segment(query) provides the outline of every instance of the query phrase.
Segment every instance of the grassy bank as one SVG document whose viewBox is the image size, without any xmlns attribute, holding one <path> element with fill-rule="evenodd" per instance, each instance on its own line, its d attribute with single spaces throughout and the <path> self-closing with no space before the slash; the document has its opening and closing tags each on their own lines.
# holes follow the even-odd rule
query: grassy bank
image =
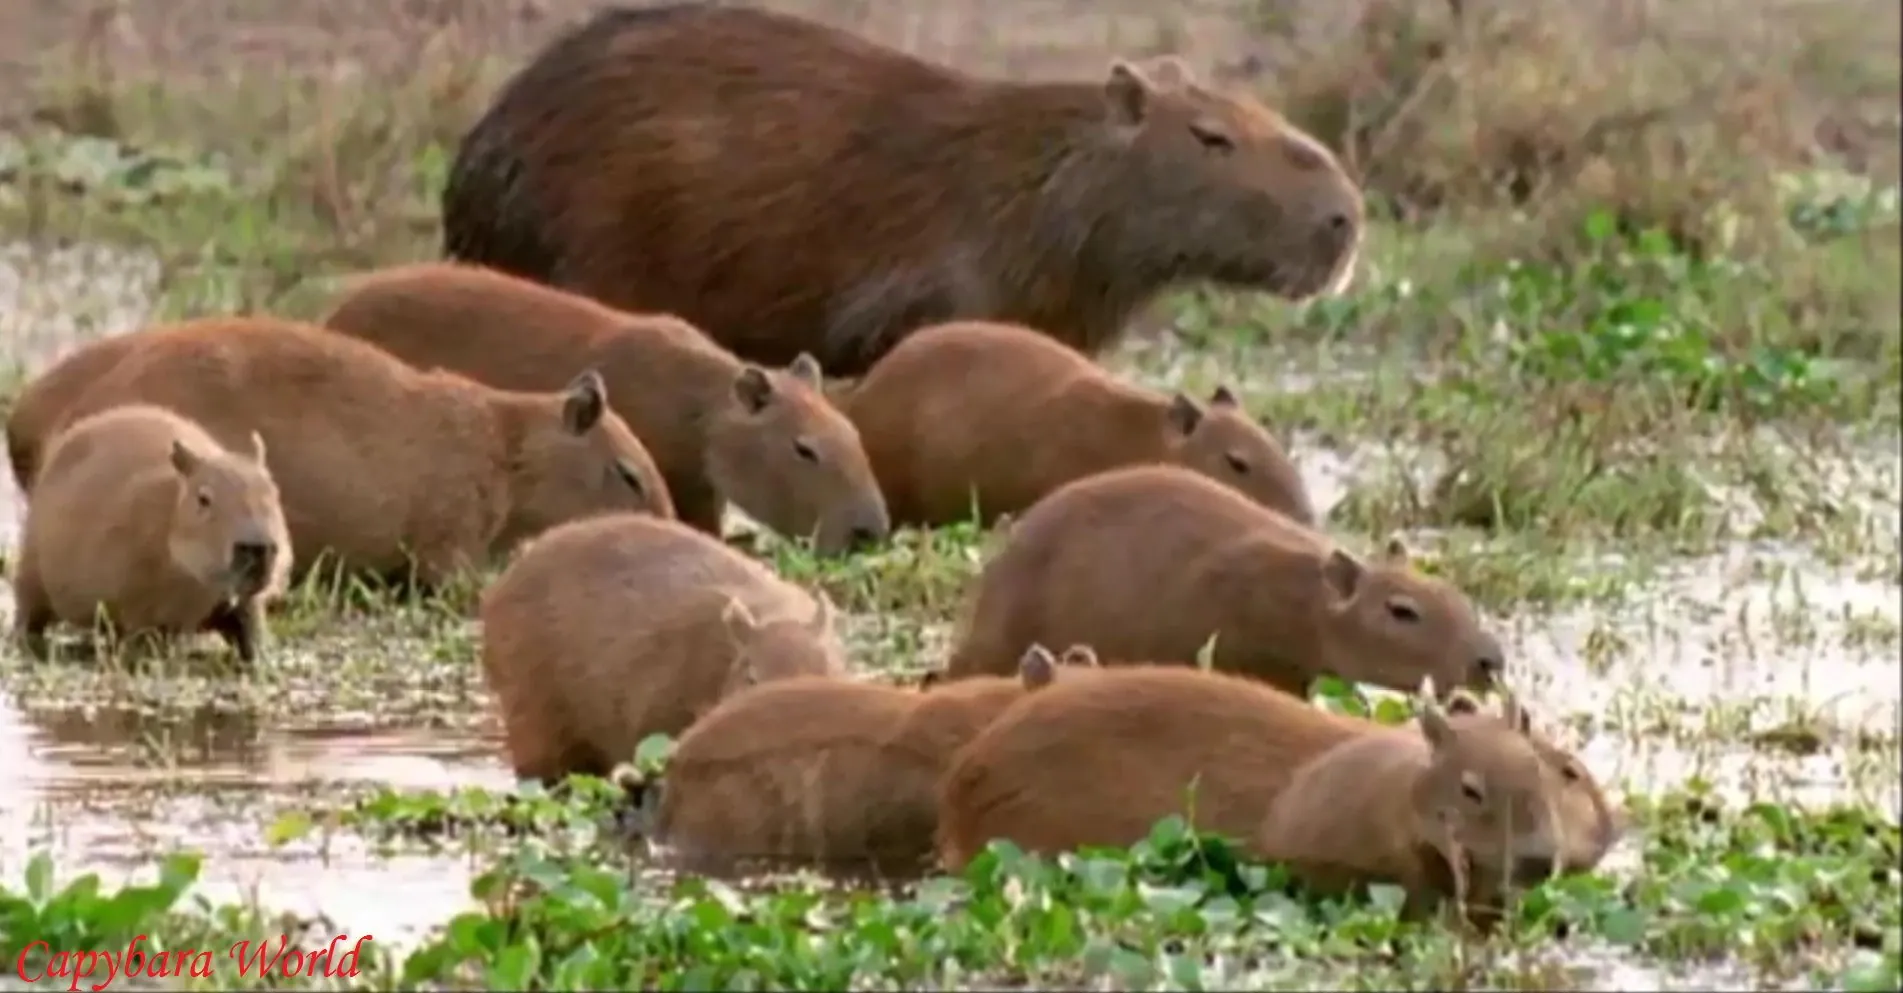
<svg viewBox="0 0 1903 993">
<path fill-rule="evenodd" d="M 1001 851 L 960 877 L 890 892 L 783 878 L 732 884 L 662 878 L 637 865 L 604 830 L 601 791 L 562 800 L 470 791 L 402 792 L 362 782 L 251 801 L 226 821 L 287 852 L 338 835 L 389 853 L 432 853 L 478 867 L 469 913 L 400 948 L 372 946 L 351 985 L 740 988 L 1099 986 L 1121 988 L 1576 988 L 1627 981 L 1896 988 L 1899 981 L 1896 694 L 1868 674 L 1903 648 L 1895 610 L 1835 591 L 1855 581 L 1897 599 L 1898 444 L 1903 432 L 1903 260 L 1897 215 L 1894 3 L 1725 4 L 1376 3 L 1354 24 L 1315 4 L 1208 3 L 1160 17 L 1114 2 L 1086 19 L 1057 2 L 961 19 L 908 4 L 807 7 L 976 68 L 1097 73 L 1108 50 L 1186 50 L 1213 75 L 1254 82 L 1347 155 L 1368 184 L 1377 219 L 1354 295 L 1305 307 L 1196 291 L 1165 302 L 1113 364 L 1147 381 L 1206 392 L 1223 379 L 1338 492 L 1327 526 L 1361 549 L 1399 531 L 1508 629 L 1518 681 L 1631 803 L 1642 831 L 1602 872 L 1542 887 L 1495 943 L 1399 924 L 1390 898 L 1323 906 L 1293 899 L 1270 871 L 1165 825 L 1140 849 L 1045 863 Z M 140 3 L 97 18 L 34 25 L 0 12 L 0 36 L 38 46 L 0 56 L 20 84 L 0 150 L 0 229 L 27 243 L 14 267 L 64 314 L 90 315 L 132 280 L 151 300 L 72 329 L 82 336 L 152 319 L 245 309 L 314 317 L 349 272 L 437 254 L 436 196 L 457 138 L 526 46 L 578 4 L 336 4 Z M 86 723 L 119 763 L 166 771 L 280 728 L 342 725 L 485 731 L 490 725 L 467 596 L 394 604 L 353 589 L 302 589 L 282 618 L 273 665 L 242 679 L 195 655 L 140 670 L 0 657 L 0 679 L 31 721 Z M 281 921 L 259 904 L 199 905 L 188 892 L 204 864 L 178 855 L 143 889 L 47 862 L 0 865 L 0 952 L 39 934 L 54 948 L 215 948 L 218 972 L 183 982 L 208 988 L 233 982 L 232 943 L 264 932 L 319 946 L 352 922 Z M 952 528 L 832 564 L 767 539 L 762 554 L 840 603 L 857 666 L 893 678 L 935 663 L 983 551 L 983 535 Z M 150 269 L 55 274 L 46 253 L 66 244 L 113 245 Z"/>
</svg>

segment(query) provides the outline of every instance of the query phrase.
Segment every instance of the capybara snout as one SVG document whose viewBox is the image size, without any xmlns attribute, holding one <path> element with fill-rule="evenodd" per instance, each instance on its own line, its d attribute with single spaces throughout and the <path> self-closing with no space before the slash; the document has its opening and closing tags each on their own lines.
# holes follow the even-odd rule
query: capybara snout
<svg viewBox="0 0 1903 993">
<path fill-rule="evenodd" d="M 201 581 L 237 600 L 255 597 L 280 581 L 281 556 L 289 556 L 283 539 L 285 528 L 277 485 L 265 467 L 266 448 L 261 435 L 254 431 L 250 435 L 251 453 L 243 454 L 201 450 L 179 437 L 172 441 L 169 459 L 183 486 L 178 524 L 169 541 L 175 560 L 186 566 Z"/>
<path fill-rule="evenodd" d="M 272 568 L 279 553 L 277 543 L 262 535 L 254 535 L 238 539 L 231 545 L 231 572 L 236 581 L 236 585 L 239 595 L 253 595 L 262 590 L 272 573 Z"/>
<path fill-rule="evenodd" d="M 1360 680 L 1393 686 L 1429 674 L 1443 693 L 1462 688 L 1483 690 L 1491 687 L 1503 669 L 1504 653 L 1497 637 L 1483 627 L 1469 599 L 1448 582 L 1412 569 L 1408 548 L 1395 538 L 1377 559 L 1364 561 L 1338 548 L 1322 564 L 1326 586 L 1335 597 L 1330 636 L 1323 639 L 1323 649 L 1339 672 Z"/>
</svg>

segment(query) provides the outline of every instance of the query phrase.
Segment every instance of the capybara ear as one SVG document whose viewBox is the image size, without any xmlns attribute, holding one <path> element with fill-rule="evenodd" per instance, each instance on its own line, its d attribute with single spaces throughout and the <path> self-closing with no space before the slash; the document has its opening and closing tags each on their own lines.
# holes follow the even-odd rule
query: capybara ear
<svg viewBox="0 0 1903 993">
<path fill-rule="evenodd" d="M 1148 61 L 1148 77 L 1154 86 L 1160 89 L 1171 90 L 1185 89 L 1195 84 L 1196 80 L 1195 74 L 1184 60 L 1174 55 L 1162 55 Z"/>
<path fill-rule="evenodd" d="M 1403 566 L 1408 564 L 1410 560 L 1410 551 L 1402 539 L 1397 535 L 1390 538 L 1384 549 L 1384 556 L 1390 565 Z"/>
<path fill-rule="evenodd" d="M 788 367 L 788 373 L 816 390 L 822 388 L 823 374 L 820 364 L 817 359 L 807 352 L 801 352 Z"/>
<path fill-rule="evenodd" d="M 1192 434 L 1204 418 L 1204 410 L 1198 403 L 1181 392 L 1177 392 L 1172 398 L 1166 413 L 1171 426 L 1184 435 Z"/>
<path fill-rule="evenodd" d="M 1446 703 L 1446 711 L 1451 715 L 1465 715 L 1479 713 L 1482 709 L 1481 701 L 1472 694 L 1462 690 L 1455 690 L 1449 697 Z"/>
<path fill-rule="evenodd" d="M 1108 115 L 1113 124 L 1125 126 L 1142 124 L 1147 115 L 1148 106 L 1156 87 L 1144 72 L 1133 64 L 1122 59 L 1112 62 L 1105 85 L 1105 95 Z"/>
<path fill-rule="evenodd" d="M 1354 597 L 1365 575 L 1365 568 L 1362 562 L 1344 549 L 1337 547 L 1331 553 L 1322 566 L 1323 578 L 1334 592 L 1344 601 Z"/>
<path fill-rule="evenodd" d="M 1436 689 L 1431 676 L 1423 678 L 1416 700 L 1416 706 L 1420 728 L 1426 740 L 1438 751 L 1453 741 L 1454 731 L 1448 722 L 1446 713 L 1438 702 Z"/>
<path fill-rule="evenodd" d="M 1218 385 L 1213 391 L 1209 400 L 1209 404 L 1214 407 L 1233 409 L 1240 406 L 1239 400 L 1227 385 Z"/>
<path fill-rule="evenodd" d="M 743 368 L 734 381 L 734 395 L 748 413 L 757 413 L 766 407 L 773 398 L 774 388 L 770 378 L 765 370 L 753 365 L 748 365 Z"/>
<path fill-rule="evenodd" d="M 730 630 L 737 627 L 743 632 L 750 632 L 757 627 L 757 622 L 747 605 L 737 597 L 730 597 L 722 610 L 722 621 Z"/>
<path fill-rule="evenodd" d="M 564 428 L 574 435 L 586 434 L 600 421 L 606 410 L 606 386 L 599 372 L 591 368 L 583 371 L 566 387 L 562 416 Z"/>
<path fill-rule="evenodd" d="M 187 445 L 183 440 L 174 438 L 170 452 L 170 461 L 177 472 L 182 476 L 190 476 L 197 471 L 202 462 L 202 456 Z"/>
<path fill-rule="evenodd" d="M 812 594 L 814 602 L 814 608 L 809 620 L 808 629 L 816 639 L 824 639 L 832 632 L 836 619 L 836 608 L 825 593 L 816 591 Z"/>
<path fill-rule="evenodd" d="M 266 444 L 260 432 L 253 430 L 251 435 L 252 460 L 259 465 L 265 464 L 267 453 Z"/>
<path fill-rule="evenodd" d="M 1101 663 L 1093 648 L 1086 644 L 1074 644 L 1065 650 L 1059 661 L 1065 666 L 1100 667 Z"/>
<path fill-rule="evenodd" d="M 1041 645 L 1034 644 L 1020 657 L 1019 674 L 1025 689 L 1034 689 L 1048 685 L 1055 679 L 1056 660 L 1048 650 Z"/>
</svg>

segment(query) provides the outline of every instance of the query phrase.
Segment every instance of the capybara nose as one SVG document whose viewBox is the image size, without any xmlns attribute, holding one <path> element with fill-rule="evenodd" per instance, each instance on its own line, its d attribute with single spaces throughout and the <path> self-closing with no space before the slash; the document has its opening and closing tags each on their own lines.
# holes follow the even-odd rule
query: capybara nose
<svg viewBox="0 0 1903 993">
<path fill-rule="evenodd" d="M 857 551 L 875 545 L 883 539 L 886 530 L 875 526 L 863 525 L 853 525 L 849 530 L 848 537 L 848 545 L 850 549 Z"/>
<path fill-rule="evenodd" d="M 1557 858 L 1550 856 L 1522 856 L 1514 859 L 1513 879 L 1521 885 L 1532 885 L 1553 875 L 1556 869 L 1563 868 Z"/>
<path fill-rule="evenodd" d="M 244 540 L 233 543 L 231 552 L 232 568 L 237 574 L 252 579 L 260 579 L 268 575 L 277 551 L 275 543 L 261 540 Z"/>
<path fill-rule="evenodd" d="M 1481 688 L 1491 687 L 1504 676 L 1504 663 L 1501 653 L 1495 652 L 1481 653 L 1475 660 L 1473 667 L 1473 682 Z"/>
</svg>

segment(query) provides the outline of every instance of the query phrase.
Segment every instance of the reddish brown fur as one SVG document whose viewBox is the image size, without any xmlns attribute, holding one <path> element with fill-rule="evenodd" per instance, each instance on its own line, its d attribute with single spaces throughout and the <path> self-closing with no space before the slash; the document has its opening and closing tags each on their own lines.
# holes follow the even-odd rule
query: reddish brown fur
<svg viewBox="0 0 1903 993">
<path fill-rule="evenodd" d="M 576 290 L 625 309 L 677 312 L 745 359 L 778 364 L 811 351 L 833 375 L 858 376 L 912 328 L 961 318 L 1021 322 L 1091 354 L 1116 341 L 1134 312 L 1171 286 L 1201 279 L 1298 298 L 1343 287 L 1352 272 L 1364 215 L 1361 195 L 1329 150 L 1254 99 L 1201 86 L 1178 59 L 1163 58 L 1144 68 L 1116 61 L 1098 81 L 1018 82 L 974 77 L 787 13 L 674 2 L 644 9 L 607 8 L 549 45 L 507 85 L 461 143 L 443 198 L 445 254 Z"/>
<path fill-rule="evenodd" d="M 1479 703 L 1458 693 L 1444 713 L 1425 699 L 1416 725 L 1363 736 L 1335 746 L 1304 762 L 1271 807 L 1257 835 L 1256 849 L 1269 858 L 1285 862 L 1308 887 L 1329 896 L 1369 883 L 1394 883 L 1407 890 L 1409 915 L 1422 916 L 1452 899 L 1476 925 L 1495 924 L 1509 888 L 1528 885 L 1555 873 L 1585 872 L 1595 868 L 1624 830 L 1592 777 L 1574 757 L 1534 733 L 1511 701 L 1502 716 L 1455 725 L 1447 714 L 1479 714 Z"/>
<path fill-rule="evenodd" d="M 606 777 L 617 763 L 630 761 L 643 737 L 656 733 L 679 735 L 715 703 L 747 685 L 799 675 L 840 676 L 845 672 L 843 649 L 832 626 L 832 607 L 722 542 L 677 522 L 633 514 L 613 514 L 562 525 L 531 541 L 482 597 L 483 667 L 503 721 L 510 759 L 519 777 L 552 780 L 577 772 Z"/>
<path fill-rule="evenodd" d="M 1116 378 L 1075 351 L 1024 327 L 984 322 L 958 322 L 921 329 L 893 348 L 841 402 L 858 427 L 895 523 L 938 527 L 971 518 L 975 499 L 981 523 L 989 524 L 1001 514 L 1018 514 L 1064 483 L 1128 464 L 1169 463 L 1195 470 L 1307 525 L 1316 519 L 1304 482 L 1278 443 L 1244 411 L 1228 388 L 1218 386 L 1206 406 L 1179 392 L 1173 396 Z"/>
<path fill-rule="evenodd" d="M 673 515 L 664 484 L 640 442 L 607 406 L 599 378 L 590 371 L 559 393 L 503 392 L 444 371 L 419 372 L 373 346 L 306 324 L 263 318 L 212 318 L 156 327 L 87 347 L 127 348 L 127 353 L 69 402 L 52 428 L 119 404 L 141 402 L 165 406 L 193 419 L 228 448 L 244 445 L 254 427 L 268 444 L 301 574 L 324 552 L 350 571 L 394 576 L 410 570 L 428 587 L 558 522 L 624 508 Z M 84 348 L 64 361 L 91 362 Z"/>
<path fill-rule="evenodd" d="M 6 427 L 9 460 L 21 493 L 30 495 L 34 487 L 42 447 L 52 438 L 55 427 L 72 422 L 67 410 L 77 396 L 134 349 L 137 336 L 121 334 L 94 340 L 67 354 L 25 384 L 9 411 Z"/>
<path fill-rule="evenodd" d="M 1319 533 L 1250 501 L 1232 489 L 1186 469 L 1144 465 L 1106 472 L 1065 485 L 1018 517 L 980 576 L 962 637 L 947 666 L 949 677 L 1004 673 L 1028 644 L 1089 644 L 1106 659 L 1191 664 L 1214 638 L 1212 664 L 1299 693 L 1324 673 L 1407 691 L 1429 675 L 1443 686 L 1484 685 L 1501 665 L 1501 648 L 1458 589 L 1408 567 L 1405 549 L 1394 541 L 1381 561 L 1360 561 Z"/>
<path fill-rule="evenodd" d="M 128 404 L 83 419 L 55 437 L 41 474 L 41 485 L 26 514 L 13 580 L 16 632 L 32 655 L 45 655 L 47 628 L 57 621 L 90 626 L 102 614 L 119 636 L 170 635 L 211 629 L 223 637 L 245 663 L 257 660 L 264 632 L 263 603 L 281 593 L 294 555 L 275 483 L 267 466 L 264 441 L 252 434 L 241 454 L 227 451 L 200 426 L 166 409 Z"/>
<path fill-rule="evenodd" d="M 798 358 L 784 371 L 742 363 L 684 321 L 669 315 L 634 315 L 571 294 L 481 267 L 422 262 L 383 270 L 357 281 L 325 320 L 327 326 L 373 343 L 418 368 L 444 367 L 505 390 L 559 389 L 581 367 L 599 368 L 617 410 L 655 458 L 680 520 L 718 537 L 727 500 L 768 527 L 792 537 L 815 536 L 820 551 L 835 552 L 883 538 L 889 528 L 884 500 L 853 425 L 821 394 L 819 367 L 809 358 Z"/>
<path fill-rule="evenodd" d="M 936 823 L 937 784 L 951 755 L 1014 701 L 1052 683 L 1058 663 L 1041 646 L 1026 653 L 1017 676 L 980 678 L 916 689 L 847 680 L 791 679 L 744 692 L 722 703 L 689 730 L 671 758 L 654 815 L 653 834 L 687 864 L 711 867 L 752 857 L 886 868 L 915 867 L 931 854 Z"/>
</svg>

